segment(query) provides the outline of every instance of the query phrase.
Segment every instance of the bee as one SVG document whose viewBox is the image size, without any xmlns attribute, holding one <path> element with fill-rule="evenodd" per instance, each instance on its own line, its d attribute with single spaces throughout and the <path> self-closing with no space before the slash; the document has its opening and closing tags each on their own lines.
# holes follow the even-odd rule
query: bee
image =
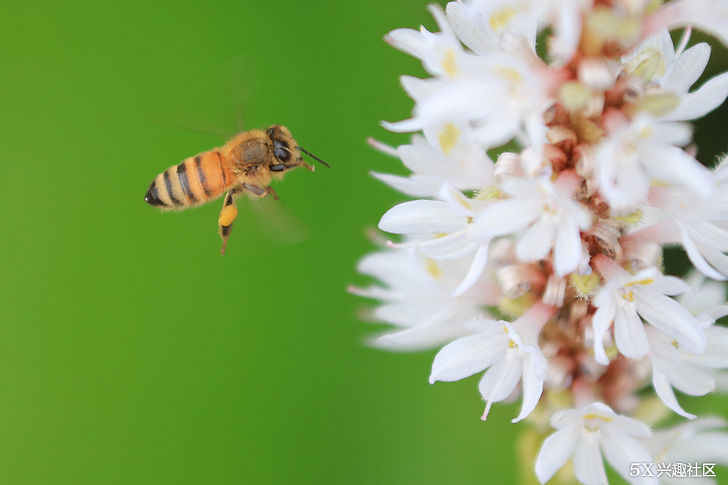
<svg viewBox="0 0 728 485">
<path fill-rule="evenodd" d="M 221 254 L 225 254 L 228 239 L 238 212 L 235 200 L 242 193 L 261 198 L 272 195 L 278 201 L 278 196 L 270 184 L 274 180 L 281 180 L 287 171 L 302 166 L 313 172 L 314 167 L 304 162 L 303 153 L 330 168 L 328 164 L 299 146 L 285 126 L 273 125 L 265 130 L 251 130 L 236 135 L 220 148 L 216 148 L 186 159 L 182 163 L 172 166 L 160 174 L 151 182 L 144 199 L 148 204 L 165 210 L 184 209 L 204 204 L 225 194 L 218 222 L 219 232 L 222 241 Z"/>
</svg>

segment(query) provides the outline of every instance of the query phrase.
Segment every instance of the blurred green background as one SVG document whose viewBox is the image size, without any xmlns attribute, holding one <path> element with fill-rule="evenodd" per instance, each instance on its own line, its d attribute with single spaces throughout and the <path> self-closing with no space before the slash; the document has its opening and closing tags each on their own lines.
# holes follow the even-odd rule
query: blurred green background
<svg viewBox="0 0 728 485">
<path fill-rule="evenodd" d="M 412 105 L 397 83 L 399 74 L 422 74 L 419 62 L 387 46 L 381 37 L 392 28 L 433 24 L 423 0 L 324 2 L 162 2 L 137 0 L 129 2 L 20 2 L 4 5 L 0 37 L 0 144 L 4 169 L 0 357 L 0 484 L 452 483 L 514 482 L 521 467 L 530 476 L 531 465 L 516 466 L 516 434 L 527 425 L 511 425 L 517 407 L 496 405 L 487 424 L 478 421 L 482 408 L 474 379 L 432 387 L 426 384 L 433 352 L 402 356 L 367 348 L 363 343 L 377 328 L 360 322 L 359 313 L 368 303 L 345 293 L 346 284 L 365 281 L 354 272 L 357 259 L 374 248 L 365 235 L 385 210 L 403 198 L 368 176 L 369 169 L 403 173 L 402 166 L 365 146 L 367 135 L 400 144 L 408 137 L 385 133 L 377 122 L 407 118 Z M 216 224 L 220 202 L 189 211 L 163 214 L 142 202 L 145 190 L 155 174 L 193 154 L 220 145 L 225 139 L 202 131 L 236 132 L 239 112 L 247 128 L 285 123 L 301 144 L 332 164 L 332 170 L 296 171 L 276 186 L 284 214 L 306 226 L 309 237 L 296 245 L 279 245 L 243 207 L 225 257 L 220 256 Z M 697 133 L 704 154 L 724 150 L 725 113 L 712 116 Z M 726 400 L 684 400 L 686 409 L 719 412 Z"/>
</svg>

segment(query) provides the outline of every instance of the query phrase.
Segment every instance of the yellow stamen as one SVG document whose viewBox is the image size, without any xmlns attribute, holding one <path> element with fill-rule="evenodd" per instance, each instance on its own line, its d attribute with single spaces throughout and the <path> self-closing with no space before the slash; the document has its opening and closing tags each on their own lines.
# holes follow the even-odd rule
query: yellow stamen
<svg viewBox="0 0 728 485">
<path fill-rule="evenodd" d="M 426 258 L 426 269 L 428 273 L 435 279 L 439 279 L 442 275 L 442 271 L 438 264 L 431 258 Z"/>
<path fill-rule="evenodd" d="M 448 76 L 453 77 L 457 74 L 457 65 L 456 60 L 455 53 L 453 49 L 449 49 L 446 53 L 444 57 L 442 62 L 442 66 Z"/>
<path fill-rule="evenodd" d="M 637 285 L 645 286 L 648 285 L 652 284 L 656 281 L 652 278 L 648 278 L 641 280 L 637 280 L 629 282 L 624 285 L 626 287 Z"/>
<path fill-rule="evenodd" d="M 489 22 L 491 27 L 493 31 L 497 33 L 508 25 L 517 12 L 515 9 L 509 6 L 504 6 L 504 7 L 494 11 L 490 17 Z"/>
<path fill-rule="evenodd" d="M 442 149 L 445 154 L 447 154 L 453 149 L 456 144 L 459 137 L 460 133 L 459 129 L 452 123 L 447 123 L 442 131 L 439 136 L 439 142 Z"/>
</svg>

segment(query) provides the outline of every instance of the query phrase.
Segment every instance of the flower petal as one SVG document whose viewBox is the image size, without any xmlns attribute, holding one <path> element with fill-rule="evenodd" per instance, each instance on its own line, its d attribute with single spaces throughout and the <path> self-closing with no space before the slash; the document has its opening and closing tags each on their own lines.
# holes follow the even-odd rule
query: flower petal
<svg viewBox="0 0 728 485">
<path fill-rule="evenodd" d="M 685 93 L 697 81 L 703 72 L 708 62 L 711 50 L 709 45 L 703 42 L 695 45 L 686 50 L 677 58 L 663 78 L 662 83 L 662 87 L 668 90 L 678 93 Z"/>
<path fill-rule="evenodd" d="M 635 294 L 637 301 L 637 311 L 646 321 L 674 338 L 692 352 L 697 353 L 704 352 L 706 345 L 706 337 L 704 331 L 696 320 L 684 307 L 674 300 L 666 296 L 646 288 L 635 288 Z"/>
<path fill-rule="evenodd" d="M 519 381 L 522 375 L 523 359 L 516 350 L 508 350 L 505 355 L 505 358 L 502 358 L 490 368 L 486 372 L 479 384 L 479 390 L 484 400 L 492 402 L 496 402 L 504 400 L 513 392 Z"/>
<path fill-rule="evenodd" d="M 578 423 L 573 423 L 557 431 L 545 439 L 542 445 L 537 458 L 535 466 L 535 472 L 541 484 L 545 484 L 558 470 L 562 468 L 573 454 L 579 441 L 580 433 L 580 427 Z"/>
<path fill-rule="evenodd" d="M 583 433 L 579 445 L 575 450 L 573 463 L 575 475 L 579 481 L 586 485 L 603 485 L 607 483 L 607 479 L 605 470 L 599 447 L 599 443 L 596 437 L 593 433 Z"/>
<path fill-rule="evenodd" d="M 644 325 L 633 308 L 618 307 L 616 313 L 614 331 L 616 345 L 620 352 L 627 357 L 634 359 L 642 358 L 649 350 L 649 345 L 645 331 Z"/>
<path fill-rule="evenodd" d="M 506 353 L 507 345 L 507 336 L 498 330 L 496 334 L 477 334 L 461 338 L 447 345 L 439 351 L 434 360 L 429 380 L 431 384 L 437 381 L 456 381 L 482 371 L 499 359 Z"/>
<path fill-rule="evenodd" d="M 602 365 L 608 365 L 609 361 L 604 348 L 604 335 L 612 323 L 616 314 L 616 305 L 613 299 L 609 298 L 604 306 L 599 307 L 596 311 L 592 319 L 594 337 L 594 348 L 595 360 Z"/>
<path fill-rule="evenodd" d="M 680 405 L 678 401 L 667 377 L 664 373 L 654 368 L 652 382 L 655 392 L 665 405 L 678 414 L 689 419 L 695 419 L 696 416 L 685 411 Z"/>
<path fill-rule="evenodd" d="M 534 410 L 540 399 L 543 389 L 545 375 L 547 367 L 547 362 L 539 350 L 526 354 L 523 364 L 522 386 L 523 388 L 522 407 L 518 417 L 512 420 L 513 423 L 520 421 L 526 417 Z"/>
<path fill-rule="evenodd" d="M 722 104 L 728 95 L 728 73 L 724 73 L 710 79 L 697 90 L 682 97 L 680 104 L 676 109 L 668 114 L 664 119 L 675 121 L 690 120 L 702 117 Z"/>
<path fill-rule="evenodd" d="M 476 237 L 488 237 L 505 235 L 523 229 L 539 216 L 542 212 L 542 201 L 538 198 L 531 198 L 529 199 L 513 199 L 496 202 L 482 210 L 476 219 L 473 228 L 473 235 Z"/>
<path fill-rule="evenodd" d="M 488 244 L 479 247 L 476 252 L 473 260 L 465 277 L 458 287 L 453 291 L 452 296 L 457 297 L 464 293 L 472 287 L 481 275 L 487 263 L 488 257 Z"/>
<path fill-rule="evenodd" d="M 640 477 L 636 480 L 630 475 L 631 463 L 648 463 L 653 461 L 652 458 L 645 448 L 636 440 L 616 427 L 607 425 L 602 427 L 601 445 L 604 455 L 611 467 L 621 475 L 624 479 L 633 483 L 657 485 L 658 481 L 657 477 Z"/>
<path fill-rule="evenodd" d="M 379 223 L 379 228 L 387 232 L 398 234 L 418 234 L 451 233 L 463 228 L 467 223 L 467 217 L 456 211 L 445 202 L 424 200 L 416 200 L 397 205 L 388 210 L 382 217 Z"/>
</svg>

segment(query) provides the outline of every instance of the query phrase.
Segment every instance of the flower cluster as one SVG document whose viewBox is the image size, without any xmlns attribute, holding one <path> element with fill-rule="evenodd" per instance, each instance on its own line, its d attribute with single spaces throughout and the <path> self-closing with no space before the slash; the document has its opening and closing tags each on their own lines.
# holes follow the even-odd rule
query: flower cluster
<svg viewBox="0 0 728 485">
<path fill-rule="evenodd" d="M 378 228 L 397 237 L 384 249 L 361 260 L 359 270 L 382 283 L 351 291 L 381 301 L 373 315 L 398 328 L 375 339 L 376 344 L 395 350 L 440 349 L 433 362 L 430 382 L 459 380 L 483 372 L 478 388 L 486 404 L 484 420 L 495 403 L 522 394 L 521 412 L 513 421 L 547 415 L 555 432 L 545 439 L 535 462 L 535 475 L 544 484 L 573 457 L 574 477 L 587 485 L 607 482 L 602 457 L 629 482 L 631 462 L 654 462 L 665 457 L 700 459 L 700 434 L 710 427 L 712 440 L 724 444 L 712 459 L 728 463 L 728 435 L 721 420 L 655 431 L 634 417 L 642 401 L 636 393 L 649 385 L 668 408 L 687 419 L 696 418 L 681 406 L 674 389 L 690 395 L 705 395 L 725 385 L 728 365 L 728 329 L 714 322 L 728 313 L 721 284 L 704 279 L 728 280 L 728 158 L 711 170 L 697 160 L 689 122 L 719 107 L 728 95 L 728 72 L 693 87 L 707 65 L 711 48 L 703 42 L 688 47 L 693 25 L 728 43 L 728 4 L 723 0 L 677 0 L 664 4 L 651 0 L 471 0 L 430 7 L 440 31 L 397 29 L 385 38 L 392 46 L 420 59 L 431 78 L 401 77 L 402 85 L 415 102 L 412 118 L 383 125 L 395 132 L 417 132 L 410 143 L 394 148 L 372 140 L 373 146 L 400 159 L 412 173 L 407 177 L 375 173 L 375 177 L 414 199 L 395 206 L 383 215 Z M 685 280 L 662 273 L 662 247 L 680 244 L 701 276 Z M 685 28 L 676 47 L 669 32 Z M 558 408 L 566 395 L 572 409 Z"/>
</svg>

